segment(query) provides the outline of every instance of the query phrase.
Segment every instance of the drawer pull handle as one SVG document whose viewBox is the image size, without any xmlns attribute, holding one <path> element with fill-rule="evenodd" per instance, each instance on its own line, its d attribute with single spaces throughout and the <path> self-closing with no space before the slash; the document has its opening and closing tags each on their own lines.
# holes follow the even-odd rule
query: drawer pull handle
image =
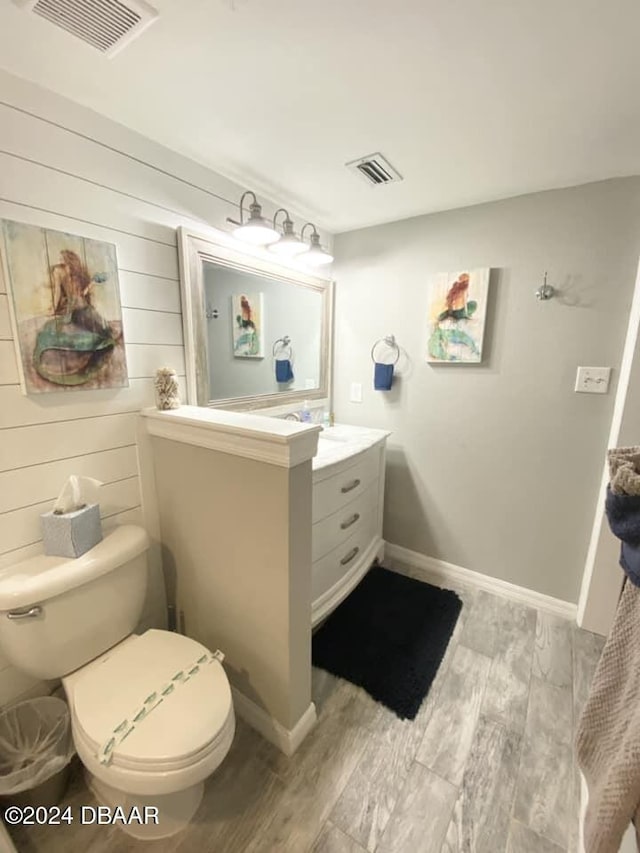
<svg viewBox="0 0 640 853">
<path fill-rule="evenodd" d="M 341 565 L 345 566 L 354 559 L 359 552 L 360 548 L 356 546 L 344 557 L 340 561 Z"/>
<path fill-rule="evenodd" d="M 360 513 L 355 513 L 351 518 L 343 522 L 342 522 L 340 526 L 342 530 L 346 530 L 359 520 L 360 516 Z"/>
<path fill-rule="evenodd" d="M 346 485 L 341 488 L 341 492 L 344 494 L 349 492 L 356 488 L 360 485 L 361 481 L 360 479 L 356 479 L 347 485 Z"/>
</svg>

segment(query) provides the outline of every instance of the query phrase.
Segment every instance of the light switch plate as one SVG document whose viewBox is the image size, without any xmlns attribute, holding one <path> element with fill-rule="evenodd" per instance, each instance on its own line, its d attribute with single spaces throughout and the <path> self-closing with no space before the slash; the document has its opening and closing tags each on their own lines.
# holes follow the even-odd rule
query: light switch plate
<svg viewBox="0 0 640 853">
<path fill-rule="evenodd" d="M 581 393 L 590 393 L 603 394 L 607 393 L 609 385 L 611 371 L 611 367 L 581 367 L 577 369 L 576 381 L 574 391 Z"/>
<path fill-rule="evenodd" d="M 362 384 L 357 382 L 352 382 L 350 389 L 350 402 L 357 403 L 362 403 Z"/>
</svg>

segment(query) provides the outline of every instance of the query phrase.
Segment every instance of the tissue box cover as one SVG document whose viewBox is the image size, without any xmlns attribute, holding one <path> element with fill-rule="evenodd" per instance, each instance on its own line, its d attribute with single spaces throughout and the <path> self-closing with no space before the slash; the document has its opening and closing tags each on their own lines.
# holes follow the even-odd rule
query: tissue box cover
<svg viewBox="0 0 640 853">
<path fill-rule="evenodd" d="M 103 539 L 99 505 L 91 504 L 74 511 L 63 514 L 56 514 L 52 511 L 42 514 L 41 519 L 45 555 L 74 558 L 80 556 L 100 542 Z"/>
</svg>

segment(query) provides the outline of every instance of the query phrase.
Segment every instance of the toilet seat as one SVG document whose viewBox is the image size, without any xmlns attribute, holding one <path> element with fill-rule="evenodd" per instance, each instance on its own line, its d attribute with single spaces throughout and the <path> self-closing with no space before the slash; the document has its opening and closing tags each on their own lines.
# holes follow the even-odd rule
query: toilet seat
<svg viewBox="0 0 640 853">
<path fill-rule="evenodd" d="M 127 758 L 116 754 L 112 763 L 106 766 L 95 762 L 108 773 L 111 769 L 126 771 L 131 771 L 140 774 L 160 774 L 167 775 L 173 772 L 188 769 L 219 753 L 223 758 L 228 749 L 235 730 L 235 717 L 231 712 L 224 726 L 217 734 L 203 749 L 196 753 L 167 760 L 141 760 L 137 758 Z M 75 743 L 79 753 L 84 754 L 88 751 L 95 760 L 101 745 L 89 738 L 76 720 L 73 727 Z"/>
<path fill-rule="evenodd" d="M 191 668 L 208 650 L 198 642 L 178 634 L 152 629 L 140 636 L 131 638 L 116 647 L 75 679 L 72 694 L 72 715 L 75 738 L 96 757 L 117 725 L 124 719 L 131 719 L 149 695 L 169 682 L 177 672 Z M 214 660 L 203 665 L 195 675 L 180 685 L 135 726 L 131 733 L 115 747 L 109 767 L 139 773 L 169 773 L 197 764 L 215 752 L 233 736 L 234 720 L 230 687 L 220 661 Z"/>
</svg>

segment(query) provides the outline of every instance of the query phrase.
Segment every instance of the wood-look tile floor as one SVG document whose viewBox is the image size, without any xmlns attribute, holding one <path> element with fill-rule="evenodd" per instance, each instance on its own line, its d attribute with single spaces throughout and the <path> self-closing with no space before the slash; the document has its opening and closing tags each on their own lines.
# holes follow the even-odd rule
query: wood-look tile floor
<svg viewBox="0 0 640 853">
<path fill-rule="evenodd" d="M 137 842 L 125 836 L 119 828 L 78 825 L 12 830 L 19 853 L 112 853 L 306 853 L 546 853 L 575 853 L 578 848 L 578 777 L 573 754 L 574 731 L 604 641 L 555 616 L 479 591 L 458 589 L 465 605 L 435 681 L 415 721 L 401 721 L 360 689 L 320 671 L 314 671 L 314 696 L 320 720 L 293 758 L 288 759 L 240 721 L 229 757 L 207 783 L 204 800 L 190 827 L 165 841 Z M 94 804 L 77 766 L 67 800 L 77 815 L 79 804 Z"/>
</svg>

